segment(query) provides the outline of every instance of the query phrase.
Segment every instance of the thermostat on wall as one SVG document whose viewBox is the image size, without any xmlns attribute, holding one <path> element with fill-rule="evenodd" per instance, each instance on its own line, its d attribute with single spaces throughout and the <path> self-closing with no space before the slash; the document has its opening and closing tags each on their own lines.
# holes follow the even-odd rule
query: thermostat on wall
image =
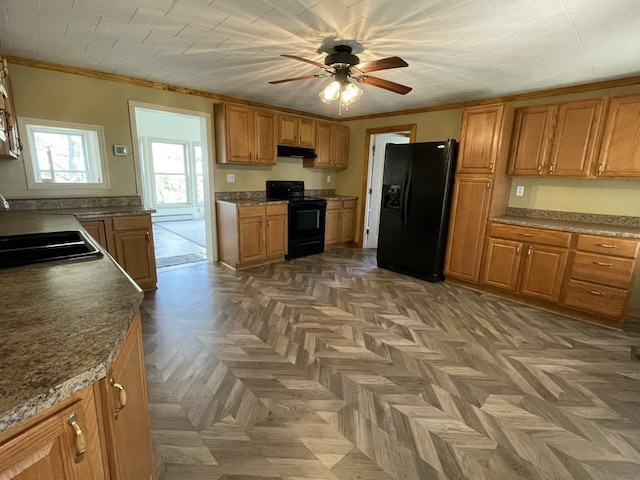
<svg viewBox="0 0 640 480">
<path fill-rule="evenodd" d="M 119 156 L 127 156 L 128 154 L 128 150 L 127 146 L 123 145 L 113 145 L 113 147 L 114 155 Z"/>
</svg>

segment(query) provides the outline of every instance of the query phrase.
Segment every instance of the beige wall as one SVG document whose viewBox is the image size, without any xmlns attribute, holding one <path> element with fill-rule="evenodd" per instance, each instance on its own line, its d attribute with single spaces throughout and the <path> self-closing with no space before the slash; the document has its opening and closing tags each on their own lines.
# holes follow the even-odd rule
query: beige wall
<svg viewBox="0 0 640 480">
<path fill-rule="evenodd" d="M 127 157 L 115 157 L 112 152 L 112 144 L 127 145 L 133 152 L 128 102 L 130 100 L 158 106 L 212 113 L 214 101 L 205 98 L 138 86 L 17 65 L 10 65 L 10 72 L 14 89 L 16 112 L 19 117 L 26 117 L 100 125 L 104 126 L 107 155 L 107 165 L 110 182 L 110 189 L 91 190 L 75 189 L 65 191 L 46 189 L 28 190 L 23 160 L 0 160 L 0 192 L 9 198 L 26 198 L 43 196 L 104 195 L 138 195 L 136 180 L 136 161 L 132 154 Z M 301 159 L 280 159 L 276 167 L 258 167 L 219 165 L 214 163 L 214 191 L 264 190 L 265 179 L 303 179 L 308 189 L 334 188 L 335 174 L 334 170 L 322 171 L 303 168 Z M 226 183 L 226 173 L 235 173 L 236 183 Z M 327 174 L 332 176 L 331 183 L 327 182 Z"/>
</svg>

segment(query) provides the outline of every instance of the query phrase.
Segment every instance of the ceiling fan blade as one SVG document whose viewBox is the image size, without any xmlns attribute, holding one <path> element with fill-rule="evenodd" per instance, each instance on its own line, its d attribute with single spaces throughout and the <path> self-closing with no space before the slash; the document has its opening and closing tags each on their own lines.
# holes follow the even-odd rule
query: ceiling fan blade
<svg viewBox="0 0 640 480">
<path fill-rule="evenodd" d="M 357 79 L 358 82 L 367 84 L 388 90 L 403 95 L 408 93 L 413 89 L 410 87 L 393 82 L 376 77 L 368 76 L 364 76 Z"/>
<path fill-rule="evenodd" d="M 298 56 L 292 55 L 283 54 L 281 56 L 308 63 L 315 66 L 324 69 L 328 69 L 327 65 L 311 60 L 303 58 Z"/>
<path fill-rule="evenodd" d="M 319 77 L 319 75 L 305 75 L 307 76 L 296 77 L 278 80 L 276 81 L 270 81 L 267 83 L 272 84 L 276 84 L 294 81 L 310 79 Z"/>
<path fill-rule="evenodd" d="M 399 68 L 408 66 L 407 62 L 396 56 L 386 58 L 369 62 L 355 67 L 359 70 L 364 73 L 388 69 Z"/>
</svg>

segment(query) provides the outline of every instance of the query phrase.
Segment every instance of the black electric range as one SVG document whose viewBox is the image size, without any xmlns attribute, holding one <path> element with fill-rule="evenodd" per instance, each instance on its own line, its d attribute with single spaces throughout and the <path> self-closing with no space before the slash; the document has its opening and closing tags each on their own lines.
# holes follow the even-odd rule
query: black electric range
<svg viewBox="0 0 640 480">
<path fill-rule="evenodd" d="M 288 252 L 285 258 L 289 259 L 324 252 L 324 244 L 326 213 L 326 200 L 321 198 L 304 196 L 304 181 L 266 181 L 266 193 L 267 199 L 288 200 Z"/>
</svg>

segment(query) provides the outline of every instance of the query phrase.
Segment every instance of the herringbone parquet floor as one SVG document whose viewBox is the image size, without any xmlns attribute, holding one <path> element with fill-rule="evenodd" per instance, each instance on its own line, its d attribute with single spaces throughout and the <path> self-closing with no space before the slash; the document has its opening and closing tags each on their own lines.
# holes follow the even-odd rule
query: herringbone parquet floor
<svg viewBox="0 0 640 480">
<path fill-rule="evenodd" d="M 640 479 L 640 363 L 630 361 L 630 346 L 640 343 L 639 334 L 610 331 L 445 283 L 432 284 L 377 268 L 373 251 L 346 248 L 236 273 L 220 266 L 202 265 L 162 272 L 157 293 L 147 295 L 142 307 L 156 473 L 159 480 L 252 480 L 281 479 L 348 480 L 537 479 L 553 480 Z"/>
</svg>

